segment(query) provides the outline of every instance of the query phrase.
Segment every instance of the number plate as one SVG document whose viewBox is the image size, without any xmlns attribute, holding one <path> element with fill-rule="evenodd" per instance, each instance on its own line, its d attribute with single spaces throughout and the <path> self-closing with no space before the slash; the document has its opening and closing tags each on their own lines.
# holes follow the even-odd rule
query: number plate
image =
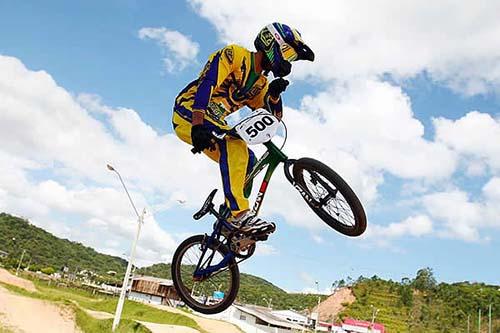
<svg viewBox="0 0 500 333">
<path fill-rule="evenodd" d="M 266 110 L 261 110 L 256 112 L 235 126 L 236 131 L 242 139 L 250 145 L 261 144 L 270 140 L 276 133 L 279 126 L 279 120 Z"/>
</svg>

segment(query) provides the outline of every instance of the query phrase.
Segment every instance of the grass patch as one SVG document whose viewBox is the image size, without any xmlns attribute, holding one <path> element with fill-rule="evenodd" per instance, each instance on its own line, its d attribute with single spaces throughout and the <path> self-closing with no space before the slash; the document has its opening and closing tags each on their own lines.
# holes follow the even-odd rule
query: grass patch
<svg viewBox="0 0 500 333">
<path fill-rule="evenodd" d="M 185 326 L 200 330 L 200 328 L 194 320 L 186 316 L 157 309 L 144 304 L 132 301 L 126 300 L 124 306 L 122 314 L 122 318 L 133 319 L 155 323 Z M 79 303 L 82 307 L 97 311 L 112 313 L 115 311 L 117 303 L 117 299 L 109 299 L 98 302 L 91 302 Z"/>
<path fill-rule="evenodd" d="M 102 320 L 98 320 L 93 318 L 82 310 L 75 307 L 75 317 L 78 327 L 82 329 L 86 333 L 92 333 L 111 332 L 113 319 Z M 151 331 L 139 323 L 131 320 L 125 319 L 120 320 L 120 324 L 115 332 L 122 333 L 151 333 Z"/>
<path fill-rule="evenodd" d="M 22 288 L 12 285 L 0 281 L 0 286 L 4 287 L 6 289 L 19 295 L 25 296 L 33 298 L 42 299 L 52 300 L 52 297 L 43 295 L 41 293 L 28 291 Z"/>
</svg>

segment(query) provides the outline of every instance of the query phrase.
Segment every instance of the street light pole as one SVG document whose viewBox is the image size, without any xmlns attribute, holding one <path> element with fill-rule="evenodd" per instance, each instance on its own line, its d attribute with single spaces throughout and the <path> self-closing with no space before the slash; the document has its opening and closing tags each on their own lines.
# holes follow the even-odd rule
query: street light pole
<svg viewBox="0 0 500 333">
<path fill-rule="evenodd" d="M 321 298 L 319 289 L 319 285 L 318 281 L 315 281 L 316 286 L 318 294 L 318 298 L 317 313 L 317 317 L 315 330 L 317 330 L 319 325 L 320 319 L 320 306 Z"/>
<path fill-rule="evenodd" d="M 467 318 L 467 333 L 470 333 L 470 313 Z"/>
<path fill-rule="evenodd" d="M 489 318 L 488 329 L 488 333 L 491 333 L 492 331 L 492 324 L 491 317 L 492 305 L 490 302 L 489 307 Z"/>
<path fill-rule="evenodd" d="M 16 276 L 18 276 L 19 270 L 22 263 L 23 258 L 26 251 L 24 248 L 21 256 L 21 257 L 19 261 L 18 266 L 16 270 Z"/>
<path fill-rule="evenodd" d="M 27 267 L 28 272 L 29 270 L 29 268 L 31 264 L 32 259 L 31 256 L 30 256 Z"/>
<path fill-rule="evenodd" d="M 373 329 L 375 318 L 378 313 L 379 309 L 375 308 L 372 304 L 371 306 L 372 310 L 372 317 L 371 321 L 370 330 L 369 332 L 372 332 L 373 330 Z"/>
<path fill-rule="evenodd" d="M 136 214 L 138 219 L 138 223 L 136 235 L 132 245 L 130 256 L 124 278 L 120 295 L 117 305 L 113 322 L 112 327 L 113 333 L 118 326 L 120 321 L 126 294 L 130 278 L 130 274 L 132 269 L 133 263 L 135 256 L 136 246 L 140 235 L 141 227 L 144 222 L 145 209 L 139 214 L 122 179 L 122 178 L 118 171 L 108 164 L 107 167 L 109 170 L 115 172 L 118 176 L 123 186 L 131 204 Z"/>
<path fill-rule="evenodd" d="M 268 301 L 267 298 L 266 299 L 265 297 L 261 299 L 264 300 L 267 304 L 268 309 L 272 310 L 271 309 L 271 307 L 272 299 L 271 297 Z"/>
<path fill-rule="evenodd" d="M 478 333 L 482 332 L 481 331 L 481 308 L 479 308 L 478 313 Z"/>
</svg>

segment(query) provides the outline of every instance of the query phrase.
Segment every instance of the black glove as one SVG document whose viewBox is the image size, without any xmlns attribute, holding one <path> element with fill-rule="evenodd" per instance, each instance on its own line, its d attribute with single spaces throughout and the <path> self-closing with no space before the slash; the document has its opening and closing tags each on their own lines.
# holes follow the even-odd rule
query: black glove
<svg viewBox="0 0 500 333">
<path fill-rule="evenodd" d="M 276 79 L 275 79 L 270 83 L 268 87 L 268 94 L 274 98 L 278 98 L 279 97 L 281 93 L 285 91 L 289 83 L 289 81 L 282 78 L 278 78 Z"/>
<path fill-rule="evenodd" d="M 210 149 L 211 151 L 215 150 L 215 145 L 213 141 L 212 142 L 213 137 L 209 130 L 201 124 L 192 126 L 191 132 L 191 136 L 192 142 L 194 148 L 191 150 L 193 154 L 197 153 L 201 153 L 204 149 Z"/>
</svg>

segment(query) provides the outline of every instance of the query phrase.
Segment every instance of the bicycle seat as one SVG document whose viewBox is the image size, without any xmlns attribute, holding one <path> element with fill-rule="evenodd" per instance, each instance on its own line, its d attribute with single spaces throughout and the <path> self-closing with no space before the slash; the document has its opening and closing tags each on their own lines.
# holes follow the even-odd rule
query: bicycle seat
<svg viewBox="0 0 500 333">
<path fill-rule="evenodd" d="M 215 195 L 217 191 L 217 189 L 214 189 L 208 196 L 203 205 L 201 209 L 193 215 L 193 217 L 195 220 L 199 220 L 200 219 L 209 212 L 210 212 L 211 209 L 213 209 L 214 205 L 212 202 Z"/>
</svg>

